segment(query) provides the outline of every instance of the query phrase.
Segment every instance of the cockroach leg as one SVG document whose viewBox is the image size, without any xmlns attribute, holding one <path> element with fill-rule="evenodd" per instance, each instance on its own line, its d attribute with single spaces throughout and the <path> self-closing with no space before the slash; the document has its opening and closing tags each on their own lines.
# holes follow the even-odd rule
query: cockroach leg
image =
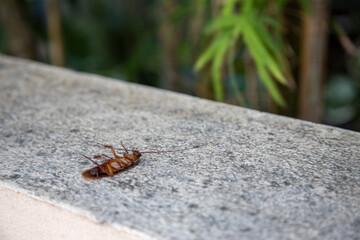
<svg viewBox="0 0 360 240">
<path fill-rule="evenodd" d="M 127 149 L 126 149 L 122 143 L 123 142 L 120 142 L 123 148 L 127 154 L 129 154 Z"/>
<path fill-rule="evenodd" d="M 82 154 L 79 154 L 86 158 L 90 161 L 92 162 L 99 167 L 101 166 L 96 162 L 94 161 L 90 158 Z"/>
<path fill-rule="evenodd" d="M 102 155 L 94 155 L 93 157 L 94 159 L 98 159 L 105 160 L 103 159 L 104 157 L 106 161 L 109 160 L 113 159 L 112 158 L 104 154 L 100 154 Z"/>
<path fill-rule="evenodd" d="M 108 171 L 107 175 L 108 174 L 111 178 L 114 174 L 114 173 L 111 166 L 109 164 L 107 165 Z"/>
<path fill-rule="evenodd" d="M 115 151 L 113 147 L 108 145 L 103 145 L 98 143 L 99 145 L 105 148 L 109 148 L 112 152 L 115 158 L 115 159 L 119 159 L 120 157 L 116 155 Z"/>
</svg>

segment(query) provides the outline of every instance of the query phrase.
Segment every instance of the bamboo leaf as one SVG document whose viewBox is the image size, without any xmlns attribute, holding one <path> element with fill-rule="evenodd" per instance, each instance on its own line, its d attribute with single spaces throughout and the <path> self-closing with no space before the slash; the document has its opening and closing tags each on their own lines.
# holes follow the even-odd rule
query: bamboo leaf
<svg viewBox="0 0 360 240">
<path fill-rule="evenodd" d="M 274 82 L 268 74 L 264 68 L 260 67 L 261 68 L 257 68 L 259 75 L 267 88 L 271 96 L 277 104 L 281 106 L 281 107 L 285 107 L 286 105 L 285 101 L 284 100 Z"/>
<path fill-rule="evenodd" d="M 264 65 L 265 61 L 266 61 L 266 57 L 263 56 L 266 55 L 266 52 L 258 38 L 254 35 L 250 24 L 246 21 L 242 30 L 245 43 L 254 59 L 259 65 Z"/>
<path fill-rule="evenodd" d="M 223 8 L 222 12 L 222 16 L 226 16 L 231 15 L 234 11 L 235 5 L 237 1 L 238 0 L 227 0 Z"/>
<path fill-rule="evenodd" d="M 207 63 L 211 63 L 211 76 L 216 100 L 221 101 L 223 98 L 223 92 L 222 73 L 226 54 L 230 52 L 227 59 L 228 69 L 231 81 L 234 86 L 236 85 L 235 77 L 235 70 L 231 62 L 234 61 L 234 49 L 241 36 L 245 44 L 248 48 L 254 60 L 259 75 L 274 101 L 281 106 L 285 106 L 286 104 L 276 85 L 276 81 L 286 85 L 286 80 L 284 74 L 286 61 L 283 57 L 284 54 L 283 49 L 280 33 L 280 23 L 273 17 L 267 16 L 264 10 L 269 6 L 269 2 L 265 0 L 229 0 L 225 1 L 220 16 L 205 28 L 205 34 L 213 34 L 215 37 L 196 62 L 195 71 L 203 68 Z M 284 4 L 289 0 L 274 0 L 278 12 L 286 5 Z M 241 7 L 241 12 L 237 14 L 235 10 L 239 3 Z M 274 32 L 269 32 L 267 26 L 270 26 Z"/>
<path fill-rule="evenodd" d="M 214 39 L 216 40 L 213 40 L 209 47 L 202 53 L 198 59 L 195 64 L 195 71 L 199 71 L 202 68 L 210 61 L 211 61 L 217 49 L 218 45 L 218 39 Z"/>
<path fill-rule="evenodd" d="M 242 12 L 245 13 L 251 12 L 254 11 L 254 1 L 252 0 L 243 0 L 242 5 Z"/>
<path fill-rule="evenodd" d="M 221 69 L 225 55 L 227 51 L 229 42 L 230 40 L 228 36 L 223 34 L 221 40 L 219 40 L 218 48 L 214 56 L 212 67 L 212 75 L 213 85 L 215 94 L 215 98 L 218 102 L 223 100 L 223 86 L 221 80 L 221 75 L 222 69 Z"/>
<path fill-rule="evenodd" d="M 280 51 L 280 49 L 278 45 L 274 42 L 274 39 L 270 34 L 263 24 L 259 21 L 252 21 L 254 28 L 255 31 L 263 43 L 271 50 L 272 54 L 275 54 Z"/>
<path fill-rule="evenodd" d="M 234 28 L 232 32 L 232 41 L 235 42 L 237 41 L 241 34 L 242 30 L 242 25 L 238 24 L 240 25 L 238 25 L 235 27 Z M 235 52 L 235 49 L 234 50 Z"/>
<path fill-rule="evenodd" d="M 259 75 L 261 79 L 264 83 L 271 95 L 275 102 L 281 106 L 285 106 L 285 102 L 282 97 L 275 84 L 268 72 L 270 69 L 272 63 L 271 57 L 266 49 L 257 36 L 252 28 L 251 24 L 244 24 L 243 32 L 244 34 L 244 40 L 249 49 L 250 52 L 254 59 Z"/>
<path fill-rule="evenodd" d="M 212 22 L 211 24 L 206 27 L 205 32 L 206 34 L 210 34 L 220 30 L 221 31 L 223 31 L 227 29 L 227 28 L 230 29 L 242 23 L 242 16 L 236 15 L 237 16 L 232 15 L 230 16 L 226 16 L 220 17 Z"/>
<path fill-rule="evenodd" d="M 273 17 L 265 16 L 267 15 L 262 15 L 258 17 L 262 20 L 261 21 L 267 24 L 277 30 L 280 30 L 281 27 L 278 21 L 276 21 Z"/>
<path fill-rule="evenodd" d="M 273 58 L 260 39 L 259 35 L 256 32 L 251 23 L 251 21 L 246 21 L 246 24 L 243 25 L 247 27 L 243 29 L 244 34 L 244 38 L 249 49 L 251 53 L 251 54 L 255 54 L 258 55 L 256 59 L 257 59 L 263 63 L 272 74 L 280 83 L 285 84 L 286 84 L 286 80 L 282 73 L 281 69 L 281 65 L 277 63 L 277 61 Z"/>
</svg>

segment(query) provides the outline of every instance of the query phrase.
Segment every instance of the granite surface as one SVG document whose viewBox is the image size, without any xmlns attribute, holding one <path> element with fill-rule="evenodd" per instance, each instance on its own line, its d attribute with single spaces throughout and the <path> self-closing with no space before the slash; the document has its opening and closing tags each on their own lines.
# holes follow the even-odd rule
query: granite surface
<svg viewBox="0 0 360 240">
<path fill-rule="evenodd" d="M 255 111 L 93 75 L 75 72 L 28 61 L 0 56 L 0 184 L 12 188 L 118 228 L 124 227 L 135 230 L 157 239 L 360 239 L 360 133 L 353 132 Z M 93 145 L 98 142 L 120 147 L 120 140 L 129 148 L 144 151 L 176 150 L 206 143 L 203 147 L 185 151 L 159 154 L 144 154 L 137 165 L 112 177 L 88 182 L 82 178 L 81 172 L 94 166 L 79 153 L 91 156 L 102 153 L 111 154 L 106 150 Z"/>
</svg>

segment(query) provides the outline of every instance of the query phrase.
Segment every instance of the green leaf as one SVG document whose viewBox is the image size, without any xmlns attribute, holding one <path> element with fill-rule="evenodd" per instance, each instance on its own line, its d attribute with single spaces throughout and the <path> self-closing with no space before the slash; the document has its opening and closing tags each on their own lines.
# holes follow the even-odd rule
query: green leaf
<svg viewBox="0 0 360 240">
<path fill-rule="evenodd" d="M 254 31 L 251 24 L 246 23 L 243 29 L 244 36 L 244 40 L 253 58 L 256 65 L 257 70 L 261 79 L 264 83 L 275 102 L 281 106 L 285 106 L 285 102 L 282 97 L 275 84 L 268 72 L 269 69 L 271 73 L 273 73 L 270 69 L 272 68 L 273 61 L 267 50 Z M 274 66 L 277 67 L 277 65 Z"/>
<path fill-rule="evenodd" d="M 231 15 L 234 11 L 235 6 L 237 2 L 237 0 L 227 0 L 223 8 L 222 12 L 222 16 L 226 16 Z"/>
<path fill-rule="evenodd" d="M 256 9 L 254 9 L 254 5 L 255 1 L 251 0 L 243 0 L 242 3 L 242 12 L 245 13 L 252 12 Z"/>
<path fill-rule="evenodd" d="M 257 68 L 259 75 L 263 82 L 267 88 L 271 96 L 277 104 L 281 106 L 281 107 L 285 107 L 286 105 L 285 101 L 284 100 L 274 82 L 268 74 L 264 68 L 260 67 L 261 68 Z"/>
<path fill-rule="evenodd" d="M 274 41 L 274 39 L 270 34 L 264 25 L 259 21 L 252 21 L 254 28 L 254 29 L 261 40 L 264 44 L 265 45 L 270 49 L 272 54 L 275 54 L 280 51 L 279 47 Z M 262 17 L 261 20 L 263 20 Z"/>
<path fill-rule="evenodd" d="M 265 0 L 226 0 L 221 11 L 221 16 L 210 23 L 205 30 L 205 34 L 212 34 L 213 39 L 210 44 L 200 56 L 195 65 L 195 71 L 203 68 L 206 64 L 211 63 L 211 76 L 216 100 L 220 101 L 223 100 L 223 90 L 222 73 L 226 55 L 229 53 L 227 60 L 228 73 L 234 86 L 236 85 L 235 77 L 235 69 L 231 62 L 234 61 L 234 53 L 236 44 L 239 43 L 239 38 L 242 37 L 245 44 L 249 50 L 254 61 L 259 75 L 274 101 L 281 106 L 285 106 L 286 104 L 276 85 L 276 81 L 285 84 L 286 80 L 283 72 L 286 71 L 283 48 L 280 33 L 281 29 L 281 25 L 276 17 L 269 16 L 265 11 L 269 5 L 269 2 Z M 276 11 L 280 11 L 288 0 L 275 0 L 274 3 L 277 7 Z M 236 13 L 235 8 L 240 4 L 241 13 Z M 267 27 L 271 27 L 271 33 Z M 274 14 L 281 16 L 281 14 Z"/>
<path fill-rule="evenodd" d="M 212 60 L 213 56 L 215 53 L 217 49 L 218 45 L 217 46 L 218 42 L 215 38 L 215 40 L 213 40 L 209 47 L 202 53 L 196 62 L 195 67 L 195 71 L 198 71 L 205 66 L 208 62 Z"/>
<path fill-rule="evenodd" d="M 279 22 L 280 21 L 278 21 L 272 17 L 264 15 L 261 15 L 260 17 L 259 15 L 259 19 L 270 26 L 277 30 L 280 30 L 281 26 Z"/>
<path fill-rule="evenodd" d="M 277 61 L 273 58 L 260 39 L 259 35 L 256 32 L 251 21 L 246 21 L 246 24 L 243 24 L 247 26 L 247 27 L 243 29 L 244 34 L 244 38 L 248 47 L 249 47 L 251 54 L 259 55 L 254 59 L 257 59 L 263 63 L 264 64 L 278 81 L 283 84 L 286 84 L 286 80 L 282 73 L 281 69 L 281 65 L 277 63 Z"/>
<path fill-rule="evenodd" d="M 214 56 L 214 58 L 212 64 L 212 75 L 213 85 L 215 94 L 215 98 L 218 102 L 223 100 L 223 85 L 221 79 L 222 66 L 226 52 L 227 52 L 228 46 L 230 39 L 227 35 L 220 35 L 222 36 L 220 40 L 219 41 L 217 50 Z"/>
<path fill-rule="evenodd" d="M 230 16 L 226 16 L 220 17 L 212 22 L 211 24 L 206 27 L 205 32 L 206 34 L 210 34 L 215 32 L 218 31 L 223 31 L 227 29 L 227 28 L 230 29 L 238 25 L 241 25 L 242 23 L 242 16 L 236 15 L 237 16 L 232 15 Z"/>
<path fill-rule="evenodd" d="M 266 60 L 264 56 L 265 54 L 266 56 L 266 52 L 260 41 L 253 32 L 252 27 L 248 22 L 249 21 L 246 21 L 242 30 L 245 43 L 248 48 L 249 48 L 250 52 L 254 59 L 256 63 L 260 65 L 264 65 Z"/>
</svg>

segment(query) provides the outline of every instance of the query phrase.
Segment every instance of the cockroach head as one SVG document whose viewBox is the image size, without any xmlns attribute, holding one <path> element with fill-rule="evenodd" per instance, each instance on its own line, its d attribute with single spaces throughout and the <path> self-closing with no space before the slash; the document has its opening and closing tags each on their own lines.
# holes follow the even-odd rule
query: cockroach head
<svg viewBox="0 0 360 240">
<path fill-rule="evenodd" d="M 140 158 L 141 156 L 141 152 L 137 151 L 138 150 L 133 150 L 133 154 L 136 158 Z"/>
</svg>

